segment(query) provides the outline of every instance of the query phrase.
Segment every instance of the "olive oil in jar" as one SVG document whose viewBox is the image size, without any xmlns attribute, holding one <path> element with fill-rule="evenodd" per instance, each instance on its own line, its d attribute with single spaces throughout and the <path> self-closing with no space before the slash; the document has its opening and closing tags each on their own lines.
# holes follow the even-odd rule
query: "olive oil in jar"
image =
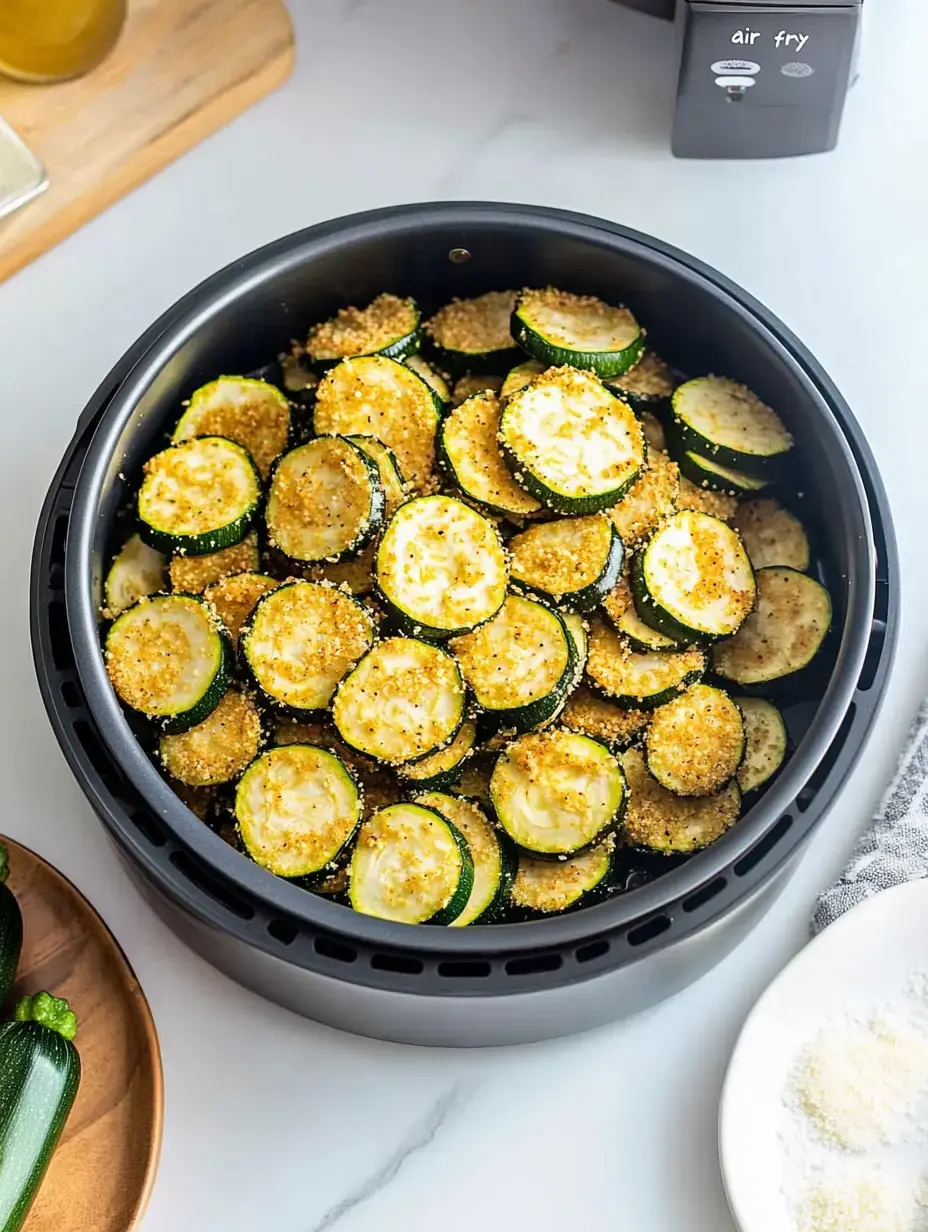
<svg viewBox="0 0 928 1232">
<path fill-rule="evenodd" d="M 104 59 L 116 43 L 126 18 L 126 0 L 0 0 L 0 73 L 26 82 L 47 83 L 65 80 L 86 73 Z"/>
</svg>

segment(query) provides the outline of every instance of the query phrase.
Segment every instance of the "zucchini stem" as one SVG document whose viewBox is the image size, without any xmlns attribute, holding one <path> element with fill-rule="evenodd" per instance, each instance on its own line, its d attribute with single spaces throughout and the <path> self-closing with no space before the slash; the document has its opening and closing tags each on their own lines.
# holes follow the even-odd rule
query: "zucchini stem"
<svg viewBox="0 0 928 1232">
<path fill-rule="evenodd" d="M 33 996 L 23 997 L 14 1009 L 13 1017 L 15 1021 L 24 1022 L 34 1021 L 58 1033 L 67 1040 L 74 1040 L 77 1028 L 77 1019 L 67 1000 L 56 998 L 47 992 L 41 991 Z"/>
</svg>

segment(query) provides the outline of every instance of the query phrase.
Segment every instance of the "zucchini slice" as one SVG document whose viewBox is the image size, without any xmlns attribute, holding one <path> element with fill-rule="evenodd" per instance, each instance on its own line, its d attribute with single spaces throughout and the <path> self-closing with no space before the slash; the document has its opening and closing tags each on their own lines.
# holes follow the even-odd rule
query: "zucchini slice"
<svg viewBox="0 0 928 1232">
<path fill-rule="evenodd" d="M 517 294 L 513 291 L 494 291 L 469 299 L 456 299 L 439 310 L 423 327 L 431 341 L 438 361 L 456 375 L 466 373 L 505 370 L 515 362 L 519 352 L 510 333 L 510 320 Z"/>
<path fill-rule="evenodd" d="M 511 579 L 545 598 L 577 612 L 588 612 L 596 607 L 618 582 L 623 560 L 623 544 L 610 519 L 603 513 L 532 525 L 509 541 Z"/>
<path fill-rule="evenodd" d="M 317 438 L 285 454 L 274 467 L 265 514 L 269 543 L 291 559 L 301 563 L 327 562 L 335 563 L 362 550 L 381 528 L 385 511 L 385 494 L 378 467 L 366 453 L 348 439 L 336 435 Z"/>
<path fill-rule="evenodd" d="M 782 714 L 774 704 L 762 698 L 740 697 L 735 699 L 742 712 L 746 738 L 746 750 L 744 759 L 737 773 L 738 782 L 743 794 L 758 790 L 776 774 L 785 760 L 788 748 L 788 734 Z"/>
<path fill-rule="evenodd" d="M 458 782 L 463 772 L 467 760 L 475 747 L 477 737 L 476 724 L 466 719 L 451 742 L 437 752 L 413 763 L 397 767 L 398 776 L 420 788 L 431 791 L 442 791 Z"/>
<path fill-rule="evenodd" d="M 731 636 L 739 629 L 753 608 L 756 595 L 754 574 L 744 546 L 736 532 L 720 520 L 704 514 L 684 510 L 673 516 L 654 535 L 645 548 L 633 561 L 631 583 L 638 613 L 646 623 L 675 640 L 704 643 Z"/>
<path fill-rule="evenodd" d="M 661 785 L 678 795 L 695 797 L 715 794 L 735 775 L 744 758 L 746 745 L 745 729 L 741 711 L 735 702 L 720 689 L 700 683 L 657 710 L 653 716 L 645 738 L 646 758 L 649 772 Z"/>
<path fill-rule="evenodd" d="M 469 399 L 483 393 L 499 394 L 503 381 L 503 377 L 488 375 L 466 375 L 459 378 L 454 386 L 452 401 L 452 407 L 456 408 Z"/>
<path fill-rule="evenodd" d="M 291 351 L 282 353 L 278 358 L 282 386 L 288 395 L 292 395 L 294 402 L 305 408 L 312 405 L 320 377 L 308 366 L 302 346 L 295 343 Z"/>
<path fill-rule="evenodd" d="M 721 676 L 743 686 L 759 684 L 781 678 L 799 671 L 811 663 L 821 647 L 831 626 L 832 608 L 829 593 L 822 584 L 807 575 L 786 567 L 773 566 L 757 571 L 757 608 L 747 619 L 734 637 L 716 647 L 713 653 L 715 671 Z"/>
<path fill-rule="evenodd" d="M 699 680 L 706 669 L 706 655 L 696 646 L 679 652 L 658 652 L 636 653 L 611 629 L 597 623 L 591 630 L 590 653 L 587 665 L 587 675 L 595 687 L 627 708 L 650 710 L 662 705 Z"/>
<path fill-rule="evenodd" d="M 235 795 L 235 818 L 247 853 L 258 864 L 278 876 L 290 878 L 319 874 L 335 861 L 358 829 L 362 806 L 361 790 L 346 765 L 332 752 L 304 744 L 293 744 L 264 751 L 248 768 L 240 780 Z"/>
<path fill-rule="evenodd" d="M 679 484 L 679 492 L 677 506 L 679 511 L 687 510 L 704 513 L 727 522 L 735 516 L 739 505 L 738 498 L 730 493 L 717 492 L 697 485 L 681 474 Z"/>
<path fill-rule="evenodd" d="M 398 803 L 379 810 L 362 824 L 350 867 L 349 897 L 352 908 L 360 913 L 405 924 L 450 924 L 462 913 L 469 901 L 474 879 L 474 865 L 467 843 L 454 824 L 433 809 L 420 804 Z"/>
<path fill-rule="evenodd" d="M 618 376 L 609 378 L 605 382 L 610 389 L 630 405 L 637 414 L 659 412 L 663 413 L 669 406 L 675 384 L 668 366 L 654 351 L 645 350 L 635 365 Z"/>
<path fill-rule="evenodd" d="M 645 732 L 651 719 L 651 714 L 645 711 L 626 709 L 614 702 L 598 696 L 582 684 L 569 698 L 562 714 L 561 723 L 567 729 L 581 733 L 601 742 L 614 750 L 623 749 Z"/>
<path fill-rule="evenodd" d="M 416 797 L 416 803 L 432 809 L 452 823 L 465 839 L 474 867 L 473 883 L 467 903 L 460 913 L 450 924 L 454 927 L 462 927 L 476 923 L 485 924 L 495 922 L 509 902 L 515 870 L 515 858 L 478 802 L 432 790 Z"/>
<path fill-rule="evenodd" d="M 745 386 L 727 378 L 709 376 L 687 381 L 675 390 L 672 399 L 674 425 L 685 448 L 724 467 L 729 467 L 763 478 L 774 464 L 780 462 L 793 445 L 793 439 L 775 412 Z"/>
<path fill-rule="evenodd" d="M 172 444 L 198 437 L 224 437 L 237 443 L 249 454 L 262 476 L 266 478 L 275 459 L 287 449 L 292 429 L 290 404 L 282 392 L 265 381 L 233 376 L 223 376 L 195 390 L 172 435 Z"/>
<path fill-rule="evenodd" d="M 501 753 L 490 780 L 491 799 L 500 825 L 520 849 L 541 857 L 573 855 L 596 843 L 621 823 L 626 803 L 625 779 L 618 761 L 606 746 L 586 736 L 562 728 L 518 737 Z"/>
<path fill-rule="evenodd" d="M 343 681 L 335 694 L 332 710 L 333 720 L 342 739 L 351 747 L 381 761 L 396 764 L 413 761 L 435 753 L 451 742 L 463 723 L 465 692 L 460 670 L 453 658 L 439 647 L 411 638 L 393 637 L 376 644 Z"/>
<path fill-rule="evenodd" d="M 736 780 L 732 780 L 716 795 L 697 798 L 679 796 L 667 790 L 649 773 L 641 750 L 632 748 L 623 753 L 621 760 L 628 784 L 629 803 L 624 822 L 625 841 L 634 846 L 666 854 L 690 853 L 706 847 L 723 835 L 738 819 L 741 809 L 741 793 Z"/>
<path fill-rule="evenodd" d="M 251 531 L 240 543 L 213 553 L 200 556 L 175 555 L 170 561 L 169 572 L 172 591 L 188 593 L 203 593 L 211 585 L 223 579 L 240 573 L 257 571 L 260 557 L 257 534 Z"/>
<path fill-rule="evenodd" d="M 608 889 L 615 842 L 608 839 L 583 852 L 564 860 L 537 859 L 523 853 L 519 855 L 517 870 L 512 889 L 511 901 L 513 908 L 528 915 L 548 915 L 586 907 L 603 898 Z"/>
<path fill-rule="evenodd" d="M 638 361 L 644 349 L 644 333 L 628 308 L 612 306 L 595 297 L 578 295 L 549 287 L 541 290 L 525 290 L 520 294 L 514 307 L 511 324 L 511 334 L 530 356 L 550 366 L 566 365 L 595 372 L 601 378 L 613 377 L 625 372 Z"/>
<path fill-rule="evenodd" d="M 564 367 L 547 371 L 506 403 L 501 416 L 499 437 L 504 456 L 518 483 L 544 504 L 562 513 L 592 513 L 615 504 L 635 480 L 644 464 L 645 445 L 640 425 L 628 406 L 613 396 L 592 374 Z"/>
<path fill-rule="evenodd" d="M 373 643 L 373 622 L 362 606 L 344 592 L 324 583 L 291 580 L 260 598 L 240 634 L 240 647 L 247 669 L 264 696 L 273 704 L 297 711 L 312 711 L 326 708 L 339 682 L 353 668 Z"/>
<path fill-rule="evenodd" d="M 451 648 L 477 704 L 492 721 L 494 726 L 524 733 L 552 717 L 576 679 L 576 661 L 573 639 L 559 613 L 533 600 L 512 594 L 507 598 L 499 614 L 474 632 L 453 640 Z"/>
<path fill-rule="evenodd" d="M 309 331 L 306 343 L 306 351 L 312 362 L 323 366 L 333 364 L 346 358 L 376 355 L 395 360 L 403 360 L 419 350 L 421 344 L 420 313 L 413 299 L 403 299 L 384 292 L 363 309 L 351 306 L 340 309 L 333 317 L 312 327 Z"/>
<path fill-rule="evenodd" d="M 381 355 L 345 360 L 328 372 L 319 385 L 313 415 L 314 430 L 317 435 L 374 436 L 391 449 L 406 480 L 415 491 L 431 490 L 434 485 L 435 438 L 439 420 L 439 410 L 431 390 L 416 373 L 404 365 Z"/>
<path fill-rule="evenodd" d="M 443 420 L 439 434 L 439 458 L 452 481 L 464 494 L 494 512 L 521 516 L 538 511 L 542 506 L 516 483 L 501 455 L 497 438 L 499 429 L 501 409 L 497 396 L 491 392 L 483 392 L 470 397 L 452 410 Z"/>
<path fill-rule="evenodd" d="M 249 571 L 223 578 L 207 587 L 203 592 L 204 599 L 214 607 L 233 641 L 236 644 L 243 625 L 262 596 L 277 588 L 280 583 L 275 579 L 266 575 Z"/>
<path fill-rule="evenodd" d="M 685 644 L 669 638 L 646 625 L 637 614 L 628 584 L 623 577 L 602 603 L 604 613 L 618 633 L 625 638 L 632 650 L 644 653 L 652 651 L 669 651 L 685 649 Z"/>
<path fill-rule="evenodd" d="M 261 721 L 257 706 L 249 695 L 236 689 L 230 689 L 207 718 L 185 732 L 160 737 L 159 756 L 166 771 L 175 779 L 191 787 L 204 787 L 229 782 L 238 776 L 258 755 L 262 737 Z"/>
<path fill-rule="evenodd" d="M 224 695 L 229 678 L 232 654 L 228 637 L 211 607 L 193 595 L 160 595 L 143 598 L 120 615 L 108 630 L 105 647 L 105 666 L 113 688 L 125 705 L 160 723 L 166 733 L 183 732 L 206 719 Z"/>
<path fill-rule="evenodd" d="M 810 563 L 810 548 L 807 534 L 799 519 L 773 499 L 765 498 L 745 502 L 740 505 L 732 524 L 742 538 L 753 567 L 757 570 L 770 566 L 785 566 L 806 573 Z"/>
<path fill-rule="evenodd" d="M 678 465 L 682 473 L 698 486 L 736 495 L 758 491 L 767 486 L 767 479 L 753 477 L 742 471 L 723 465 L 712 459 L 698 454 L 690 450 L 683 450 L 678 455 Z"/>
<path fill-rule="evenodd" d="M 623 498 L 607 511 L 626 547 L 636 546 L 652 535 L 661 523 L 677 511 L 680 488 L 680 474 L 678 466 L 664 453 L 649 450 L 646 465 Z"/>
<path fill-rule="evenodd" d="M 104 585 L 105 616 L 113 619 L 140 599 L 164 590 L 166 582 L 166 559 L 163 555 L 143 542 L 138 534 L 133 534 L 116 555 L 107 574 Z"/>
<path fill-rule="evenodd" d="M 505 599 L 508 576 L 508 563 L 496 527 L 485 517 L 454 497 L 430 496 L 411 500 L 396 511 L 385 528 L 375 559 L 375 573 L 379 593 L 404 630 L 438 640 L 468 632 L 495 616 Z"/>
<path fill-rule="evenodd" d="M 448 406 L 452 399 L 452 391 L 445 377 L 431 365 L 419 353 L 407 357 L 403 362 L 423 380 L 432 391 L 435 398 L 441 403 L 442 407 Z"/>
<path fill-rule="evenodd" d="M 359 449 L 376 465 L 384 491 L 386 504 L 386 512 L 388 516 L 408 498 L 408 491 L 396 458 L 392 450 L 375 436 L 353 435 L 346 438 Z"/>
<path fill-rule="evenodd" d="M 575 685 L 578 684 L 584 672 L 589 652 L 589 642 L 587 626 L 580 614 L 572 612 L 562 612 L 561 616 L 574 644 L 575 656 Z"/>
<path fill-rule="evenodd" d="M 257 514 L 261 497 L 261 480 L 250 457 L 241 446 L 226 438 L 208 436 L 195 438 L 169 447 L 146 462 L 137 501 L 137 509 L 142 539 L 160 552 L 203 555 L 240 543 L 246 536 Z"/>
<path fill-rule="evenodd" d="M 544 365 L 536 360 L 527 360 L 513 367 L 505 378 L 499 392 L 501 400 L 505 401 L 526 387 L 546 370 Z"/>
</svg>

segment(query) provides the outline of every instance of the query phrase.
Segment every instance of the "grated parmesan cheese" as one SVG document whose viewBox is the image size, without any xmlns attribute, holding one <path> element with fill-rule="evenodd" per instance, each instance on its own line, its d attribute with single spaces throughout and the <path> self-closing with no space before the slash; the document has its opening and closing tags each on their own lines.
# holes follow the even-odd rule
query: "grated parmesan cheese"
<svg viewBox="0 0 928 1232">
<path fill-rule="evenodd" d="M 862 1177 L 838 1174 L 827 1178 L 804 1194 L 797 1205 L 796 1222 L 798 1232 L 911 1232 L 925 1227 L 924 1185 L 915 1193 L 904 1178 L 881 1169 L 875 1170 Z"/>
</svg>

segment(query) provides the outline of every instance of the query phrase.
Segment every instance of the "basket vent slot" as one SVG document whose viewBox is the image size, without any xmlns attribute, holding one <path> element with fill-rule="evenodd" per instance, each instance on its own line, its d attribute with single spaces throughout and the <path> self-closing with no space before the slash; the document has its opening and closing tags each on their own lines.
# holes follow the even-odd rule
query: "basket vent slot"
<svg viewBox="0 0 928 1232">
<path fill-rule="evenodd" d="M 691 912 L 700 908 L 723 891 L 727 885 L 727 880 L 723 877 L 718 877 L 684 899 L 681 905 L 684 912 Z"/>
<path fill-rule="evenodd" d="M 881 662 L 887 630 L 885 622 L 875 619 L 872 623 L 870 639 L 863 666 L 857 687 L 859 691 L 867 692 L 872 688 Z"/>
<path fill-rule="evenodd" d="M 743 877 L 753 869 L 767 856 L 786 834 L 792 825 L 792 817 L 787 814 L 782 816 L 773 828 L 735 864 L 733 870 L 736 876 Z"/>
<path fill-rule="evenodd" d="M 199 858 L 188 852 L 176 850 L 170 854 L 170 861 L 189 881 L 219 904 L 243 920 L 251 920 L 254 916 L 254 911 L 251 905 L 233 892 Z"/>
<path fill-rule="evenodd" d="M 313 943 L 315 952 L 324 957 L 343 963 L 354 963 L 358 957 L 358 951 L 347 944 L 325 936 L 317 936 Z"/>
<path fill-rule="evenodd" d="M 510 975 L 522 975 L 539 974 L 558 970 L 562 965 L 562 958 L 560 954 L 554 953 L 546 953 L 523 958 L 511 959 L 505 963 L 505 972 Z"/>
<path fill-rule="evenodd" d="M 118 772 L 94 729 L 84 719 L 77 719 L 73 725 L 74 732 L 93 769 L 109 789 L 116 794 L 122 794 L 125 786 L 123 778 Z"/>
<path fill-rule="evenodd" d="M 666 931 L 671 927 L 671 918 L 664 913 L 653 917 L 649 920 L 633 929 L 627 935 L 627 943 L 632 946 L 640 946 L 652 940 Z"/>
<path fill-rule="evenodd" d="M 81 707 L 82 703 L 82 699 L 80 691 L 77 686 L 73 681 L 63 680 L 60 685 L 60 690 L 62 698 L 66 706 L 70 709 L 77 709 Z"/>
<path fill-rule="evenodd" d="M 299 928 L 294 920 L 278 917 L 267 922 L 267 931 L 274 939 L 285 945 L 291 945 L 299 933 Z"/>
<path fill-rule="evenodd" d="M 75 669 L 75 664 L 71 644 L 65 605 L 63 600 L 53 600 L 48 605 L 48 623 L 53 662 L 57 670 Z"/>
<path fill-rule="evenodd" d="M 852 702 L 837 734 L 831 745 L 807 783 L 797 797 L 796 806 L 800 812 L 804 812 L 810 807 L 840 756 L 856 717 L 856 704 Z"/>
<path fill-rule="evenodd" d="M 158 847 L 164 846 L 166 841 L 165 833 L 152 813 L 145 809 L 137 808 L 131 814 L 131 820 L 149 842 Z"/>
<path fill-rule="evenodd" d="M 607 939 L 603 938 L 584 945 L 578 948 L 575 952 L 575 958 L 578 963 L 584 963 L 592 961 L 603 956 L 608 953 L 611 947 L 610 943 Z"/>
<path fill-rule="evenodd" d="M 424 964 L 421 959 L 406 955 L 385 953 L 374 953 L 371 957 L 370 964 L 373 969 L 408 975 L 421 975 L 424 971 Z"/>
<path fill-rule="evenodd" d="M 65 562 L 65 554 L 69 516 L 69 510 L 56 518 L 53 529 L 49 558 L 52 565 L 63 567 Z"/>
<path fill-rule="evenodd" d="M 485 978 L 490 976 L 492 972 L 491 963 L 480 960 L 452 960 L 440 962 L 437 967 L 438 976 L 452 978 Z"/>
</svg>

